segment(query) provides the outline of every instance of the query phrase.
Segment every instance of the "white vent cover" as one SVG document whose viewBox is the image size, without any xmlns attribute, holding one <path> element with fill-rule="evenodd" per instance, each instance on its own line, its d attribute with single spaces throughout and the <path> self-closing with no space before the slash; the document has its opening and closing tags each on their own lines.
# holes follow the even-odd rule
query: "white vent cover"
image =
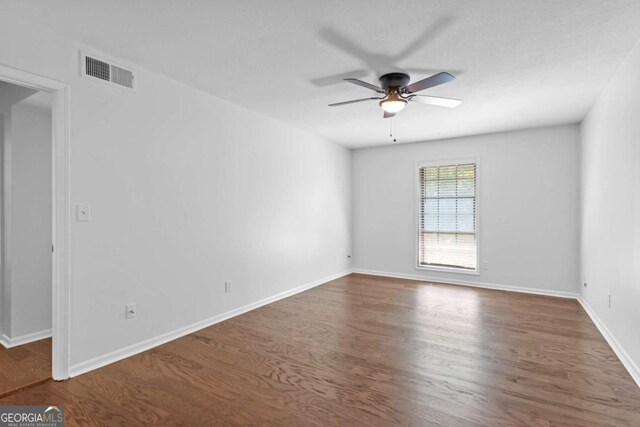
<svg viewBox="0 0 640 427">
<path fill-rule="evenodd" d="M 97 79 L 106 83 L 130 90 L 135 90 L 134 72 L 130 70 L 119 66 L 105 60 L 97 58 L 93 55 L 81 53 L 81 68 L 82 76 L 93 79 Z"/>
</svg>

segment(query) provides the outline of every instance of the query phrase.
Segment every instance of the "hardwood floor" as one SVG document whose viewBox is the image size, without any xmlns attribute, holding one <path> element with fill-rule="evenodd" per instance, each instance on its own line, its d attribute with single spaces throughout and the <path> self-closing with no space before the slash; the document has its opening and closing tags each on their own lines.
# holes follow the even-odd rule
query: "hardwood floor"
<svg viewBox="0 0 640 427">
<path fill-rule="evenodd" d="M 640 426 L 640 391 L 576 300 L 565 299 L 354 274 L 224 322 L 98 370 L 64 382 L 50 382 L 0 399 L 0 404 L 65 404 L 66 425 L 279 425 L 562 426 Z"/>
<path fill-rule="evenodd" d="M 51 356 L 52 352 L 51 343 L 51 339 L 45 339 L 7 349 L 0 344 L 0 398 L 17 390 L 47 381 L 51 378 Z"/>
</svg>

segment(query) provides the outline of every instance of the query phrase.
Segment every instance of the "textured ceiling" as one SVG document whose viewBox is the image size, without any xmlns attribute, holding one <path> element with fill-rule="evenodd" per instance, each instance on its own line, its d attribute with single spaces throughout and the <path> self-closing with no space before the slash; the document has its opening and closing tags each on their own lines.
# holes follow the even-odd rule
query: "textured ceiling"
<svg viewBox="0 0 640 427">
<path fill-rule="evenodd" d="M 37 24 L 116 56 L 187 83 L 235 103 L 350 147 L 390 144 L 388 122 L 375 102 L 328 108 L 328 103 L 371 96 L 367 89 L 341 82 L 342 77 L 357 77 L 377 84 L 377 75 L 391 71 L 408 71 L 415 81 L 441 70 L 452 72 L 458 80 L 425 92 L 430 94 L 463 99 L 463 105 L 453 110 L 412 103 L 392 122 L 399 143 L 581 121 L 583 116 L 640 36 L 640 1 L 636 0 L 489 0 L 405 1 L 263 0 L 249 1 L 90 0 L 0 1 L 0 11 Z"/>
</svg>

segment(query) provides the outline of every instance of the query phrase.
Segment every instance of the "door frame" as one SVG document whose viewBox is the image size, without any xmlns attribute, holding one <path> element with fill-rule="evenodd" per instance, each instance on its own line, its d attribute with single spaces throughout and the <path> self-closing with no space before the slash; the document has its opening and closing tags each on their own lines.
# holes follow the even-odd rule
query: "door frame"
<svg viewBox="0 0 640 427">
<path fill-rule="evenodd" d="M 66 83 L 28 72 L 5 66 L 0 64 L 0 80 L 10 83 L 50 93 L 52 97 L 52 237 L 53 246 L 52 255 L 52 376 L 54 380 L 63 380 L 69 378 L 70 356 L 69 346 L 70 342 L 70 196 L 70 183 L 69 179 L 70 159 L 70 87 Z M 3 228 L 5 216 L 3 214 Z"/>
</svg>

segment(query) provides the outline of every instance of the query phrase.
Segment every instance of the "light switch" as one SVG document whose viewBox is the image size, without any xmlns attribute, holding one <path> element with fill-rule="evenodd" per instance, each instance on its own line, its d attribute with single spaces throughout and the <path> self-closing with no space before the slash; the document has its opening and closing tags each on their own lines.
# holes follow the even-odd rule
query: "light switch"
<svg viewBox="0 0 640 427">
<path fill-rule="evenodd" d="M 76 206 L 76 221 L 81 222 L 86 222 L 90 221 L 90 205 L 78 204 Z"/>
<path fill-rule="evenodd" d="M 135 318 L 137 313 L 136 308 L 136 304 L 134 303 L 128 303 L 130 304 L 126 304 L 125 308 L 126 312 L 125 313 L 125 317 L 126 319 L 130 319 Z"/>
</svg>

